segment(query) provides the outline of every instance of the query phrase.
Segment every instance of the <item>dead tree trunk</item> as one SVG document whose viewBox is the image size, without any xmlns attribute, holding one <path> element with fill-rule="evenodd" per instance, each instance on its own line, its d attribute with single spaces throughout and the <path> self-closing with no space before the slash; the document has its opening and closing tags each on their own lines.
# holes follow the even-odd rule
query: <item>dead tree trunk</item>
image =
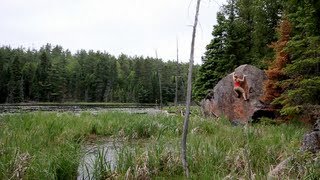
<svg viewBox="0 0 320 180">
<path fill-rule="evenodd" d="M 162 109 L 163 104 L 162 100 L 163 102 L 162 97 L 162 90 L 161 77 L 160 68 L 160 64 L 158 67 L 158 73 L 159 87 L 159 94 L 160 98 L 159 96 L 160 100 L 160 104 L 159 102 L 160 109 Z M 158 55 L 157 50 L 155 50 L 156 58 L 157 59 L 158 59 Z"/>
<path fill-rule="evenodd" d="M 162 109 L 163 104 L 162 100 L 163 102 L 162 97 L 162 90 L 161 77 L 160 68 L 158 71 L 159 85 L 160 100 L 160 109 Z"/>
<path fill-rule="evenodd" d="M 195 19 L 193 27 L 192 39 L 191 44 L 191 48 L 189 66 L 188 76 L 187 91 L 186 110 L 185 116 L 184 123 L 182 138 L 181 153 L 182 163 L 185 173 L 186 177 L 189 178 L 189 170 L 187 161 L 186 150 L 186 146 L 188 129 L 190 110 L 191 97 L 192 89 L 192 74 L 194 58 L 194 46 L 195 42 L 196 30 L 198 19 L 199 10 L 200 6 L 200 1 L 202 0 L 197 0 L 197 4 L 196 8 Z"/>
<path fill-rule="evenodd" d="M 178 51 L 179 53 L 178 48 L 178 38 L 177 40 L 177 73 L 175 77 L 175 94 L 174 105 L 177 106 L 178 102 L 178 78 L 180 77 L 180 73 L 179 60 L 179 56 Z"/>
</svg>

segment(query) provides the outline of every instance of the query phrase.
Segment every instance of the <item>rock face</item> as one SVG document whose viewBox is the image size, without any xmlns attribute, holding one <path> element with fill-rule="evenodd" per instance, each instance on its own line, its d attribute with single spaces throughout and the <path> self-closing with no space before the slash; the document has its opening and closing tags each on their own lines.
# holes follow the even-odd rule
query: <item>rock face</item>
<svg viewBox="0 0 320 180">
<path fill-rule="evenodd" d="M 302 145 L 301 150 L 304 151 L 308 151 L 314 153 L 316 153 L 320 151 L 320 119 L 318 119 L 314 125 L 314 127 L 312 131 L 308 133 L 305 134 L 302 141 Z"/>
<path fill-rule="evenodd" d="M 245 101 L 242 96 L 237 98 L 237 94 L 233 90 L 234 86 L 232 73 L 228 75 L 218 82 L 218 84 L 214 87 L 213 91 L 211 90 L 205 99 L 201 101 L 202 110 L 205 115 L 214 116 L 218 117 L 225 116 L 233 122 L 238 123 L 247 123 L 251 118 L 256 119 L 262 116 L 272 117 L 275 115 L 268 110 L 266 106 L 259 100 L 263 94 L 263 83 L 267 78 L 265 72 L 251 65 L 242 65 L 235 69 L 235 73 L 242 78 L 244 74 L 247 75 L 244 82 L 241 83 L 241 87 L 245 90 L 247 97 L 250 100 Z"/>
</svg>

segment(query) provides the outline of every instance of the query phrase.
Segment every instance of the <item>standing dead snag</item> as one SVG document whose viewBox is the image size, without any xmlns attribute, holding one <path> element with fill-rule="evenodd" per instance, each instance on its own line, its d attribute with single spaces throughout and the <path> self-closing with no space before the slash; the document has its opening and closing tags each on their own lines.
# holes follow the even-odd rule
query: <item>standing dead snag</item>
<svg viewBox="0 0 320 180">
<path fill-rule="evenodd" d="M 160 98 L 159 96 L 160 99 L 159 106 L 161 110 L 163 105 L 162 100 L 163 102 L 162 97 L 162 86 L 161 81 L 160 64 L 158 67 L 158 73 L 159 87 L 159 94 Z M 157 61 L 158 59 L 158 54 L 156 49 L 155 52 Z"/>
<path fill-rule="evenodd" d="M 182 163 L 185 173 L 186 177 L 189 178 L 189 170 L 187 161 L 186 156 L 186 147 L 187 135 L 190 111 L 190 107 L 192 88 L 192 74 L 194 58 L 194 46 L 195 42 L 196 30 L 198 19 L 199 10 L 200 6 L 200 1 L 202 0 L 197 0 L 197 4 L 196 8 L 195 19 L 193 27 L 192 39 L 191 44 L 191 48 L 189 65 L 188 78 L 187 90 L 186 109 L 185 117 L 184 122 L 181 147 L 181 155 Z"/>
<path fill-rule="evenodd" d="M 179 60 L 179 56 L 178 52 L 179 54 L 178 47 L 178 38 L 177 41 L 177 59 L 176 57 L 177 62 L 176 60 L 177 66 L 177 72 L 175 78 L 175 93 L 174 104 L 177 108 L 178 100 L 178 79 L 180 76 L 180 71 Z"/>
</svg>

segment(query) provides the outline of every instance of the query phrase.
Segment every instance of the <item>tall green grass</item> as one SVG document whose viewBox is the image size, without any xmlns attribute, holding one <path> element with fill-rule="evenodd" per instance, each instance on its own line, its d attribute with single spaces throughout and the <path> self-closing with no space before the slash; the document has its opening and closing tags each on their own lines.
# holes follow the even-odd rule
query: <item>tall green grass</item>
<svg viewBox="0 0 320 180">
<path fill-rule="evenodd" d="M 188 138 L 188 159 L 192 177 L 194 179 L 222 179 L 228 177 L 232 179 L 244 178 L 248 180 L 249 170 L 251 175 L 259 179 L 265 179 L 271 168 L 286 158 L 297 152 L 299 148 L 300 140 L 305 129 L 301 127 L 289 125 L 269 126 L 261 125 L 257 124 L 246 128 L 242 127 L 232 127 L 226 120 L 218 121 L 210 119 L 192 119 L 190 131 Z M 131 175 L 136 178 L 142 175 L 146 175 L 152 177 L 174 177 L 179 178 L 183 177 L 183 171 L 180 158 L 180 136 L 175 136 L 168 137 L 165 136 L 149 142 L 149 145 L 131 150 L 125 150 L 119 153 L 119 170 L 123 175 L 129 169 L 131 169 Z M 248 156 L 245 155 L 245 150 L 247 150 Z M 290 176 L 289 172 L 286 176 Z"/>
<path fill-rule="evenodd" d="M 77 169 L 81 156 L 81 144 L 92 135 L 95 137 L 106 136 L 128 140 L 154 137 L 158 137 L 163 128 L 176 128 L 178 123 L 177 119 L 160 116 L 151 116 L 123 113 L 103 113 L 96 115 L 87 112 L 83 113 L 79 116 L 69 113 L 54 113 L 37 112 L 29 113 L 1 116 L 0 122 L 1 126 L 0 137 L 0 179 L 9 179 L 16 174 L 19 164 L 15 163 L 21 154 L 28 154 L 30 157 L 28 161 L 24 163 L 27 168 L 24 178 L 57 179 L 69 179 L 77 176 Z M 165 126 L 161 127 L 165 122 Z"/>
<path fill-rule="evenodd" d="M 82 156 L 81 147 L 85 142 L 106 137 L 125 142 L 118 153 L 117 164 L 113 172 L 104 162 L 104 154 L 98 154 L 95 171 L 99 178 L 112 177 L 121 178 L 130 177 L 136 179 L 149 177 L 154 178 L 183 178 L 183 172 L 180 157 L 180 146 L 183 118 L 179 116 L 170 116 L 160 115 L 152 116 L 144 114 L 134 114 L 115 112 L 108 112 L 93 114 L 86 112 L 79 115 L 68 113 L 52 113 L 36 112 L 30 113 L 0 116 L 0 179 L 9 179 L 19 171 L 19 164 L 25 167 L 25 173 L 22 173 L 24 179 L 74 179 L 77 175 L 77 169 Z M 302 126 L 286 124 L 278 125 L 270 125 L 256 124 L 245 127 L 234 127 L 224 119 L 219 120 L 202 118 L 197 115 L 191 118 L 187 145 L 188 149 L 188 159 L 192 178 L 196 179 L 249 178 L 250 174 L 259 179 L 265 179 L 270 169 L 289 156 L 297 154 L 302 136 L 306 129 Z M 316 162 L 306 167 L 305 173 L 302 177 L 312 177 L 317 176 L 315 168 L 319 167 Z M 287 171 L 283 176 L 288 178 L 299 172 Z M 131 141 L 136 143 L 125 143 Z"/>
</svg>

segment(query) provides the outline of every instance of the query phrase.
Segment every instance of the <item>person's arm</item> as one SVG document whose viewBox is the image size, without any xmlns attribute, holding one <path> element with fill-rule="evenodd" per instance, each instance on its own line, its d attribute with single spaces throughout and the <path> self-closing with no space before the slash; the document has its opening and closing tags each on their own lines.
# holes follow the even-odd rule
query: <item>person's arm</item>
<svg viewBox="0 0 320 180">
<path fill-rule="evenodd" d="M 244 81 L 244 78 L 248 75 L 243 75 L 242 79 L 239 79 L 240 81 Z"/>
<path fill-rule="evenodd" d="M 233 79 L 234 82 L 235 80 L 235 72 L 232 73 Z"/>
</svg>

